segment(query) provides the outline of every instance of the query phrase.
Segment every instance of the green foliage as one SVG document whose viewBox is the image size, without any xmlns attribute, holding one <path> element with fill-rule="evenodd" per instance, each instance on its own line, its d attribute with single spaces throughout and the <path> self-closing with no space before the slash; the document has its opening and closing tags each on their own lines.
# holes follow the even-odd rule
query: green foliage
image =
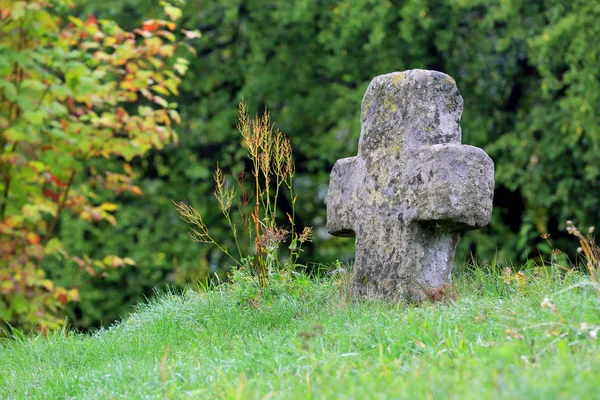
<svg viewBox="0 0 600 400">
<path fill-rule="evenodd" d="M 235 117 L 231 111 L 242 96 L 277 113 L 280 128 L 288 133 L 293 146 L 297 150 L 298 182 L 304 182 L 302 190 L 316 200 L 301 205 L 297 213 L 318 230 L 324 224 L 324 197 L 329 170 L 335 159 L 355 153 L 359 130 L 360 101 L 370 78 L 379 74 L 411 68 L 440 69 L 455 77 L 465 100 L 465 114 L 462 121 L 465 143 L 481 146 L 493 156 L 497 167 L 497 194 L 492 226 L 481 233 L 469 234 L 462 249 L 476 244 L 478 254 L 491 259 L 499 249 L 505 260 L 537 256 L 541 233 L 562 231 L 562 221 L 598 215 L 597 145 L 598 141 L 599 78 L 596 66 L 600 49 L 595 39 L 598 4 L 590 1 L 503 2 L 414 0 L 406 2 L 353 1 L 317 2 L 313 0 L 280 3 L 264 8 L 261 2 L 237 0 L 224 5 L 217 1 L 202 2 L 201 13 L 192 14 L 199 6 L 190 1 L 187 23 L 203 30 L 204 40 L 198 43 L 199 60 L 191 65 L 190 74 L 201 81 L 183 84 L 187 100 L 182 110 L 188 121 L 193 151 L 229 142 L 235 133 L 231 128 Z M 337 239 L 319 243 L 319 257 L 335 258 L 333 248 L 344 244 Z M 202 155 L 214 159 L 226 152 L 234 161 L 239 155 L 233 147 L 219 145 L 220 151 Z"/>
<path fill-rule="evenodd" d="M 141 28 L 129 33 L 110 20 L 98 20 L 92 14 L 84 21 L 72 15 L 64 16 L 72 5 L 69 0 L 48 1 L 11 1 L 0 8 L 0 126 L 2 130 L 0 162 L 0 321 L 27 329 L 34 327 L 43 331 L 61 325 L 61 310 L 68 302 L 77 301 L 82 294 L 72 280 L 59 288 L 45 271 L 59 270 L 66 261 L 76 263 L 79 274 L 93 278 L 104 275 L 111 269 L 135 265 L 132 258 L 105 254 L 96 260 L 85 254 L 73 255 L 56 235 L 61 217 L 66 212 L 90 224 L 108 223 L 116 226 L 115 212 L 119 206 L 100 197 L 104 191 L 142 195 L 142 190 L 132 182 L 135 174 L 128 161 L 178 139 L 173 126 L 181 121 L 175 103 L 169 103 L 165 97 L 178 94 L 178 87 L 189 63 L 183 58 L 174 56 L 178 47 L 190 45 L 177 39 L 174 33 L 179 15 L 173 6 L 165 2 L 164 7 L 169 20 L 152 20 L 144 22 Z M 118 160 L 118 168 L 108 169 L 93 161 L 100 158 Z M 196 37 L 197 33 L 184 31 L 186 37 Z"/>
<path fill-rule="evenodd" d="M 429 398 L 478 399 L 483 398 L 539 399 L 556 397 L 589 398 L 598 391 L 597 377 L 600 343 L 597 338 L 600 327 L 597 298 L 588 281 L 579 274 L 545 270 L 524 274 L 525 283 L 505 282 L 501 271 L 481 266 L 457 278 L 458 299 L 445 304 L 427 304 L 417 307 L 370 302 L 342 303 L 338 294 L 338 278 L 312 279 L 302 275 L 291 275 L 282 284 L 275 282 L 259 301 L 250 301 L 241 294 L 239 284 L 223 285 L 206 293 L 161 293 L 116 326 L 87 335 L 65 331 L 43 337 L 16 338 L 0 341 L 0 393 L 10 398 L 208 398 Z M 506 288 L 502 294 L 495 289 L 502 286 Z"/>
<path fill-rule="evenodd" d="M 97 257 L 105 250 L 117 254 L 136 254 L 139 269 L 119 270 L 121 284 L 109 288 L 126 301 L 137 302 L 155 284 L 193 282 L 228 267 L 230 262 L 222 255 L 203 246 L 182 245 L 186 239 L 170 205 L 170 198 L 194 204 L 216 237 L 222 237 L 228 227 L 221 221 L 210 178 L 218 159 L 222 168 L 237 173 L 245 151 L 237 146 L 235 106 L 245 97 L 251 109 L 268 109 L 277 116 L 278 127 L 287 134 L 295 151 L 296 168 L 295 191 L 308 200 L 296 204 L 297 226 L 315 226 L 315 243 L 305 247 L 304 260 L 326 262 L 353 257 L 352 240 L 332 238 L 325 233 L 325 199 L 330 169 L 336 159 L 356 154 L 361 100 L 370 79 L 379 74 L 413 68 L 441 69 L 455 78 L 465 100 L 463 142 L 484 148 L 494 158 L 497 173 L 494 212 L 489 228 L 467 234 L 460 242 L 459 263 L 473 251 L 478 257 L 504 264 L 550 254 L 551 250 L 539 236 L 550 231 L 557 248 L 569 248 L 564 221 L 592 224 L 599 214 L 598 145 L 599 76 L 598 5 L 595 1 L 412 0 L 408 1 L 342 0 L 307 0 L 268 2 L 257 0 L 190 0 L 182 11 L 184 26 L 201 30 L 204 38 L 194 44 L 198 54 L 181 85 L 180 106 L 183 122 L 178 150 L 167 147 L 161 154 L 133 160 L 132 165 L 141 176 L 140 188 L 153 193 L 142 201 L 133 197 L 121 203 L 120 218 L 133 222 L 136 228 L 106 225 L 78 230 L 76 238 L 63 231 L 60 239 Z M 87 1 L 82 10 L 109 16 L 125 26 L 156 13 L 157 3 L 140 0 L 125 0 L 117 4 Z M 280 207 L 289 213 L 291 199 L 283 196 Z M 100 301 L 86 308 L 83 314 L 105 307 Z M 124 308 L 106 312 L 107 316 L 126 312 Z M 154 266 L 156 273 L 142 275 L 141 271 Z M 89 290 L 104 289 L 99 284 Z"/>
</svg>

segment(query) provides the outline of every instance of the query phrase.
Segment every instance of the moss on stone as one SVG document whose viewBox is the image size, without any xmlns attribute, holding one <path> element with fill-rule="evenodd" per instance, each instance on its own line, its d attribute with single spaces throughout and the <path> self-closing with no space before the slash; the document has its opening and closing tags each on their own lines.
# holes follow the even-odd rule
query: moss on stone
<svg viewBox="0 0 600 400">
<path fill-rule="evenodd" d="M 405 72 L 397 72 L 392 75 L 392 80 L 395 85 L 398 85 L 406 76 Z"/>
<path fill-rule="evenodd" d="M 391 144 L 386 150 L 386 155 L 389 156 L 400 153 L 401 151 L 401 146 L 397 144 Z"/>
<path fill-rule="evenodd" d="M 445 81 L 448 83 L 454 85 L 452 86 L 456 86 L 456 84 L 455 80 L 451 77 L 447 75 L 445 78 Z"/>
</svg>

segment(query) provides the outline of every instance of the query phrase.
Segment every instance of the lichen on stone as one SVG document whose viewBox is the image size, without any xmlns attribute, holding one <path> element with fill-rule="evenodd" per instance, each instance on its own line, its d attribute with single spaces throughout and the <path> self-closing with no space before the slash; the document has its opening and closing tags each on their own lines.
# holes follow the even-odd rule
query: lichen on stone
<svg viewBox="0 0 600 400">
<path fill-rule="evenodd" d="M 406 73 L 404 72 L 397 72 L 392 74 L 392 80 L 394 84 L 394 85 L 398 85 L 401 81 L 405 79 L 406 75 Z"/>
<path fill-rule="evenodd" d="M 343 236 L 356 235 L 356 252 L 354 294 L 358 297 L 382 297 L 396 300 L 402 298 L 424 298 L 427 290 L 449 285 L 455 249 L 460 231 L 478 228 L 487 224 L 491 215 L 494 182 L 492 161 L 481 149 L 460 144 L 460 117 L 462 113 L 462 98 L 454 80 L 447 75 L 436 71 L 413 70 L 374 77 L 365 94 L 362 107 L 362 128 L 358 156 L 337 161 L 333 168 L 327 200 L 327 227 L 331 234 Z"/>
</svg>

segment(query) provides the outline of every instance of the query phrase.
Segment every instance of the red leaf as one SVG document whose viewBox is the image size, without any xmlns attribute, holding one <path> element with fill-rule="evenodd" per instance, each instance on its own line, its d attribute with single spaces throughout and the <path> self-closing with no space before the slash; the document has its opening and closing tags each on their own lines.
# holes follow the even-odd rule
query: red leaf
<svg viewBox="0 0 600 400">
<path fill-rule="evenodd" d="M 59 187 L 63 188 L 67 185 L 65 183 L 58 179 L 55 175 L 51 174 L 51 176 L 50 180 Z"/>
<path fill-rule="evenodd" d="M 89 13 L 87 21 L 83 24 L 86 26 L 95 25 L 97 25 L 97 20 L 95 16 Z"/>
<path fill-rule="evenodd" d="M 149 20 L 142 23 L 142 29 L 145 31 L 152 32 L 158 29 L 159 27 L 159 23 L 155 20 Z"/>
<path fill-rule="evenodd" d="M 58 301 L 62 304 L 64 304 L 68 302 L 68 298 L 67 298 L 66 294 L 65 294 L 61 292 L 57 296 Z"/>
<path fill-rule="evenodd" d="M 60 197 L 59 194 L 49 189 L 45 189 L 44 191 L 44 195 L 49 198 L 56 202 L 58 202 Z"/>
</svg>

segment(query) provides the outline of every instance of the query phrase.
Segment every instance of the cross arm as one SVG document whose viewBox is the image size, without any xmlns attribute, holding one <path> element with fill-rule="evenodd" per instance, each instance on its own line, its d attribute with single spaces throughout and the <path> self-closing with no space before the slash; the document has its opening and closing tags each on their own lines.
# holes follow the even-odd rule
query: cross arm
<svg viewBox="0 0 600 400">
<path fill-rule="evenodd" d="M 441 144 L 422 148 L 418 153 L 415 161 L 416 167 L 408 172 L 408 185 L 414 192 L 418 213 L 417 221 L 433 224 L 451 229 L 478 229 L 488 224 L 491 217 L 494 185 L 494 163 L 482 149 L 468 145 L 450 144 Z"/>
<path fill-rule="evenodd" d="M 330 234 L 337 236 L 350 237 L 355 236 L 356 226 L 355 226 L 357 210 L 360 206 L 359 190 L 360 186 L 363 182 L 360 172 L 356 165 L 358 161 L 358 157 L 351 157 L 340 159 L 335 163 L 330 176 L 330 181 L 327 199 L 327 228 Z"/>
</svg>

